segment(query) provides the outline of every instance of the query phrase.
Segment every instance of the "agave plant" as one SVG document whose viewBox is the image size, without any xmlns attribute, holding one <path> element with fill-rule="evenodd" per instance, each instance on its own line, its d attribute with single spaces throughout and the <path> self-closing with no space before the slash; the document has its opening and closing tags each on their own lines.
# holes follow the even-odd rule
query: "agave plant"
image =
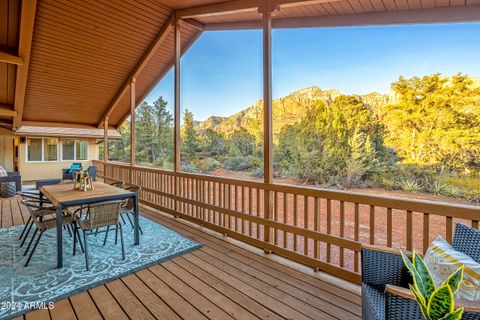
<svg viewBox="0 0 480 320">
<path fill-rule="evenodd" d="M 412 276 L 414 283 L 409 285 L 415 299 L 418 304 L 425 319 L 430 320 L 458 320 L 462 318 L 464 308 L 459 308 L 455 309 L 454 304 L 454 296 L 458 290 L 463 277 L 463 265 L 452 274 L 437 288 L 434 283 L 431 273 L 421 257 L 415 252 L 413 252 L 412 261 L 402 252 L 402 257 L 405 264 Z"/>
</svg>

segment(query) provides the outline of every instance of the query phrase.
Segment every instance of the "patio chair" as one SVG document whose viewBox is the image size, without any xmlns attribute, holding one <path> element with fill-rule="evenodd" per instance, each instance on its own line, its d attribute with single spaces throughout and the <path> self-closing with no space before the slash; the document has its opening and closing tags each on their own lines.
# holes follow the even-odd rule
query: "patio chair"
<svg viewBox="0 0 480 320">
<path fill-rule="evenodd" d="M 75 226 L 74 235 L 76 235 L 79 227 L 83 232 L 83 238 L 86 266 L 86 270 L 89 271 L 88 242 L 87 237 L 90 235 L 108 231 L 111 226 L 115 226 L 116 235 L 115 240 L 115 244 L 117 244 L 118 229 L 120 229 L 120 233 L 122 254 L 122 260 L 125 260 L 125 252 L 122 225 L 119 220 L 120 214 L 120 209 L 121 201 L 116 201 L 114 202 L 107 202 L 91 205 L 88 207 L 88 217 L 84 220 L 80 220 Z M 73 253 L 75 256 L 76 246 L 76 237 L 74 237 L 74 249 Z M 97 230 L 104 227 L 108 229 L 101 231 Z"/>
<path fill-rule="evenodd" d="M 73 180 L 75 172 L 78 172 L 82 170 L 82 164 L 80 163 L 74 163 L 71 165 L 75 165 L 79 167 L 80 168 L 70 168 L 62 169 L 62 181 L 67 180 Z"/>
<path fill-rule="evenodd" d="M 413 282 L 404 264 L 399 250 L 394 249 L 368 245 L 363 247 L 361 251 L 362 261 L 362 318 L 366 320 L 381 320 L 385 319 L 394 320 L 404 320 L 402 319 L 420 320 L 424 319 L 418 306 L 408 288 L 408 284 Z M 457 223 L 455 229 L 452 245 L 454 249 L 463 253 L 469 256 L 477 262 L 480 262 L 480 231 L 461 224 Z M 480 313 L 466 309 L 462 317 L 467 320 L 480 319 Z"/>
<path fill-rule="evenodd" d="M 124 217 L 126 217 L 130 224 L 133 230 L 134 226 L 132 218 L 134 218 L 134 202 L 133 198 L 130 198 L 121 204 L 121 213 L 122 221 L 125 225 L 125 221 Z M 141 186 L 128 186 L 123 189 L 136 193 L 137 197 L 141 190 Z M 139 230 L 141 235 L 143 235 L 143 231 L 139 225 Z"/>
<path fill-rule="evenodd" d="M 24 266 L 27 267 L 28 266 L 35 251 L 39 243 L 41 238 L 45 231 L 56 228 L 56 208 L 52 206 L 48 207 L 38 206 L 38 202 L 35 200 L 23 200 L 22 198 L 22 203 L 28 208 L 31 213 L 34 211 L 35 215 L 32 214 L 32 218 L 33 222 L 36 226 L 36 228 L 23 255 L 26 256 L 33 242 L 34 244 L 26 261 Z M 76 215 L 66 214 L 62 218 L 62 222 L 63 226 L 69 226 L 75 223 L 76 219 Z"/>
<path fill-rule="evenodd" d="M 10 184 L 14 185 L 14 190 L 10 190 L 10 186 L 5 187 L 10 191 L 9 192 L 5 192 L 5 197 L 10 197 L 15 196 L 15 193 L 21 191 L 22 188 L 21 183 L 21 176 L 19 172 L 9 172 L 8 171 L 7 176 L 1 176 L 0 179 L 0 185 L 4 184 L 5 185 Z M 13 189 L 13 185 L 12 188 Z"/>
<path fill-rule="evenodd" d="M 52 214 L 52 210 L 54 208 L 50 201 L 46 199 L 41 199 L 39 194 L 34 192 L 25 192 L 19 192 L 17 193 L 20 197 L 22 199 L 22 203 L 29 203 L 26 206 L 30 214 L 28 219 L 26 223 L 23 228 L 18 240 L 22 240 L 20 247 L 24 245 L 25 241 L 29 234 L 31 229 L 34 224 L 33 218 L 50 214 Z"/>
<path fill-rule="evenodd" d="M 97 181 L 96 180 L 97 167 L 95 166 L 89 166 L 87 170 L 89 174 L 93 181 Z"/>
</svg>

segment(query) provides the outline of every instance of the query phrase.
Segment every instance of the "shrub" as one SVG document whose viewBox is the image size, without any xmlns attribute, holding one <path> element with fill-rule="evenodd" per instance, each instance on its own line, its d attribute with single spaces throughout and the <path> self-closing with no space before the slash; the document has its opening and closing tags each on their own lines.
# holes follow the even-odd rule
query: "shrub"
<svg viewBox="0 0 480 320">
<path fill-rule="evenodd" d="M 258 162 L 256 158 L 252 156 L 237 156 L 233 157 L 226 157 L 224 163 L 224 165 L 227 170 L 238 171 L 249 171 L 254 169 L 258 167 Z"/>
<path fill-rule="evenodd" d="M 205 159 L 195 161 L 195 165 L 198 169 L 199 172 L 203 173 L 207 173 L 212 171 L 219 167 L 219 162 L 212 158 L 207 158 Z"/>
<path fill-rule="evenodd" d="M 414 180 L 404 180 L 401 185 L 402 190 L 407 191 L 405 192 L 410 192 L 414 193 L 420 191 L 422 188 L 421 184 Z"/>
</svg>

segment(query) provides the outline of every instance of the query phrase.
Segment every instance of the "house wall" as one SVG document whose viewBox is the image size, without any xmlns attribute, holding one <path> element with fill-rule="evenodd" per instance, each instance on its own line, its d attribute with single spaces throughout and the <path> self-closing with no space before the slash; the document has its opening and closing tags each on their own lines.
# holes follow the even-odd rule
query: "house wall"
<svg viewBox="0 0 480 320">
<path fill-rule="evenodd" d="M 14 137 L 12 133 L 6 129 L 0 128 L 0 165 L 5 168 L 7 172 L 14 171 L 14 162 L 13 155 L 14 150 L 13 145 L 14 141 Z"/>
<path fill-rule="evenodd" d="M 59 154 L 59 160 L 54 162 L 26 162 L 26 142 L 21 142 L 19 146 L 19 155 L 18 159 L 20 172 L 22 177 L 22 181 L 33 181 L 43 179 L 58 178 L 62 178 L 62 168 L 69 168 L 73 162 L 82 163 L 83 168 L 87 168 L 92 165 L 92 160 L 99 160 L 99 146 L 96 142 L 96 139 L 89 139 L 88 160 L 84 161 L 62 161 Z"/>
</svg>

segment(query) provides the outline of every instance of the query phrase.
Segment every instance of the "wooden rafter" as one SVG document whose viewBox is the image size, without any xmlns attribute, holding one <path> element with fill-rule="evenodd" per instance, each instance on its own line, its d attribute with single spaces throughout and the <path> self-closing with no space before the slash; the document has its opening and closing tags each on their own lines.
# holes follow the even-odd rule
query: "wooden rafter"
<svg viewBox="0 0 480 320">
<path fill-rule="evenodd" d="M 23 59 L 23 64 L 17 66 L 16 83 L 15 87 L 14 108 L 17 113 L 14 117 L 13 124 L 14 128 L 20 126 L 22 119 L 24 107 L 26 87 L 28 75 L 28 71 L 33 34 L 36 9 L 36 0 L 22 0 L 19 35 L 18 55 Z"/>
<path fill-rule="evenodd" d="M 205 5 L 177 10 L 177 16 L 183 19 L 204 16 L 210 16 L 235 13 L 249 11 L 253 11 L 265 5 L 265 0 L 232 0 L 230 1 L 222 2 Z M 320 3 L 332 2 L 332 0 L 269 0 L 268 5 L 273 8 L 278 8 L 313 4 Z"/>
<path fill-rule="evenodd" d="M 23 65 L 24 61 L 23 58 L 17 56 L 6 52 L 0 51 L 0 62 L 3 62 L 11 64 L 19 65 Z"/>
<path fill-rule="evenodd" d="M 0 104 L 0 116 L 15 117 L 17 114 L 18 113 L 14 110 L 12 110 L 12 105 Z"/>
<path fill-rule="evenodd" d="M 182 20 L 183 23 L 187 24 L 192 27 L 198 30 L 203 31 L 205 29 L 205 25 L 198 21 L 194 19 L 189 18 L 187 19 Z"/>
<path fill-rule="evenodd" d="M 295 18 L 272 19 L 272 28 L 309 28 L 363 26 L 388 25 L 416 24 L 439 23 L 466 22 L 476 22 L 480 21 L 480 5 L 470 5 L 468 6 L 456 6 L 431 8 L 411 10 L 389 11 L 371 13 L 324 16 L 318 16 Z M 262 21 L 240 21 L 238 22 L 233 22 L 205 24 L 205 31 L 222 30 L 237 30 L 262 29 Z"/>
<path fill-rule="evenodd" d="M 145 54 L 138 63 L 134 69 L 124 83 L 112 102 L 104 113 L 101 117 L 97 125 L 98 127 L 102 126 L 105 119 L 114 111 L 118 104 L 127 93 L 132 80 L 136 79 L 148 63 L 152 58 L 168 35 L 173 29 L 174 24 L 175 20 L 175 16 L 173 13 L 172 15 L 160 31 Z"/>
<path fill-rule="evenodd" d="M 137 98 L 137 102 L 139 101 L 143 101 L 165 76 L 171 69 L 174 65 L 174 59 L 172 59 L 162 71 L 157 78 L 157 80 L 150 85 L 143 95 L 142 95 Z M 181 52 L 182 56 L 187 52 L 190 47 L 194 44 L 203 33 L 202 31 L 197 31 L 183 47 Z M 130 114 L 130 111 L 129 111 L 123 115 L 121 119 L 117 125 L 117 128 L 127 119 Z"/>
</svg>

